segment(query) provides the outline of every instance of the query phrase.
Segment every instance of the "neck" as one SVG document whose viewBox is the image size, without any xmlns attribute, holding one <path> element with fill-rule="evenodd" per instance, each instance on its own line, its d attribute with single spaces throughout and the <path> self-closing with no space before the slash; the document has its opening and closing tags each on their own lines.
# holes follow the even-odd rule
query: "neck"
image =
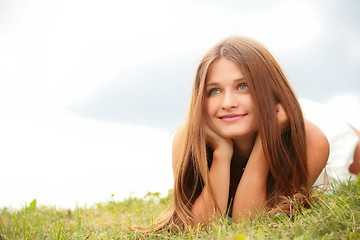
<svg viewBox="0 0 360 240">
<path fill-rule="evenodd" d="M 255 143 L 257 133 L 256 135 L 256 133 L 252 135 L 239 138 L 233 139 L 235 148 L 237 153 L 239 157 L 245 159 L 243 158 L 248 159 L 252 151 L 253 147 Z"/>
</svg>

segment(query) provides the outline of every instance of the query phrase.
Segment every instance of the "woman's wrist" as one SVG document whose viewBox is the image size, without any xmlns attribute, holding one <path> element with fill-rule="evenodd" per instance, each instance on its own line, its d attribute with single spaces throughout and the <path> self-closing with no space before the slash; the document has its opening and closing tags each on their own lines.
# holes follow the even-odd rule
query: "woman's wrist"
<svg viewBox="0 0 360 240">
<path fill-rule="evenodd" d="M 261 137 L 259 134 L 256 138 L 254 146 L 250 157 L 247 165 L 251 166 L 250 167 L 250 168 L 254 167 L 255 173 L 260 175 L 265 174 L 267 175 L 267 173 L 269 170 L 269 166 L 267 161 L 266 160 L 263 149 Z"/>
<path fill-rule="evenodd" d="M 213 160 L 219 160 L 225 162 L 229 162 L 230 164 L 233 154 L 233 147 L 231 146 L 232 147 L 226 146 L 222 146 L 224 147 L 216 147 L 218 148 L 214 149 L 213 156 Z"/>
</svg>

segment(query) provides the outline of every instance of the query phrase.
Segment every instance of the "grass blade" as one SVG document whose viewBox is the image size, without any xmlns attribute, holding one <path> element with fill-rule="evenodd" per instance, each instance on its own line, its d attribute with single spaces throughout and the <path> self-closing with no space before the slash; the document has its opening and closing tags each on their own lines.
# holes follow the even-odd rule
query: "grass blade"
<svg viewBox="0 0 360 240">
<path fill-rule="evenodd" d="M 55 239 L 59 240 L 61 235 L 61 231 L 63 223 L 64 222 L 60 222 L 60 225 L 58 231 L 57 238 Z"/>
</svg>

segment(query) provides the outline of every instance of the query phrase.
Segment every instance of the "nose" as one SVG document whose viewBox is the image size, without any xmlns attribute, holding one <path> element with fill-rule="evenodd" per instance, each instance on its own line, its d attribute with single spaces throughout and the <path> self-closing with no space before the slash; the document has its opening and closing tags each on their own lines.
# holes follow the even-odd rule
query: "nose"
<svg viewBox="0 0 360 240">
<path fill-rule="evenodd" d="M 238 101 L 235 95 L 235 93 L 231 92 L 227 92 L 223 95 L 222 108 L 224 109 L 228 109 L 237 108 L 238 106 Z"/>
</svg>

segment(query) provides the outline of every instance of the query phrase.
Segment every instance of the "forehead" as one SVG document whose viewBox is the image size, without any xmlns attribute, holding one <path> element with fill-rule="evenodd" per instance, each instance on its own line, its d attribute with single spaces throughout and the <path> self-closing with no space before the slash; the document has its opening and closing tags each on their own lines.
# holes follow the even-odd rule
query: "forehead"
<svg viewBox="0 0 360 240">
<path fill-rule="evenodd" d="M 245 77 L 244 76 L 243 72 L 240 67 L 240 66 L 231 60 L 226 58 L 218 58 L 210 64 L 207 75 L 206 79 L 206 83 L 219 82 L 228 81 L 232 81 L 236 79 L 240 79 Z"/>
</svg>

